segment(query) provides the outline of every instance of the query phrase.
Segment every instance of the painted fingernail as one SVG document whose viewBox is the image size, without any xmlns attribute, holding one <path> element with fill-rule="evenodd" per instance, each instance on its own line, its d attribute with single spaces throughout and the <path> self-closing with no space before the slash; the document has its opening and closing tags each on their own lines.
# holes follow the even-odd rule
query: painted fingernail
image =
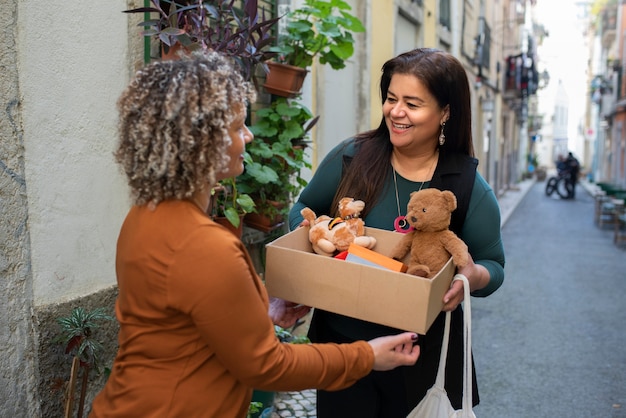
<svg viewBox="0 0 626 418">
<path fill-rule="evenodd" d="M 416 334 L 412 334 L 411 338 L 413 341 L 417 341 L 418 337 L 418 335 Z"/>
</svg>

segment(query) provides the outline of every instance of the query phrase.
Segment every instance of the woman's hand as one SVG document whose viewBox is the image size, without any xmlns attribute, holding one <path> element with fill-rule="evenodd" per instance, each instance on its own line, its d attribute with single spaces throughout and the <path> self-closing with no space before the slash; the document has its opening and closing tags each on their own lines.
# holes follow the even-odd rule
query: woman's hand
<svg viewBox="0 0 626 418">
<path fill-rule="evenodd" d="M 296 322 L 299 319 L 306 315 L 311 309 L 310 307 L 301 305 L 278 298 L 270 298 L 269 312 L 268 313 L 274 324 L 284 328 L 292 327 Z"/>
<path fill-rule="evenodd" d="M 368 341 L 374 352 L 375 359 L 374 360 L 373 370 L 381 371 L 385 371 L 393 369 L 399 366 L 409 366 L 415 364 L 420 354 L 420 347 L 414 344 L 417 340 L 418 334 L 408 332 L 397 335 L 382 337 Z"/>
<path fill-rule="evenodd" d="M 450 288 L 444 295 L 443 301 L 444 303 L 442 310 L 447 312 L 448 311 L 454 311 L 464 298 L 463 283 L 459 281 L 453 281 Z"/>
<path fill-rule="evenodd" d="M 468 263 L 464 267 L 457 270 L 457 274 L 462 274 L 467 278 L 470 285 L 470 292 L 484 288 L 489 282 L 489 272 L 484 266 L 474 263 L 473 258 L 469 255 Z M 449 290 L 444 294 L 443 301 L 444 305 L 442 311 L 453 311 L 463 301 L 464 297 L 463 282 L 454 280 Z"/>
</svg>

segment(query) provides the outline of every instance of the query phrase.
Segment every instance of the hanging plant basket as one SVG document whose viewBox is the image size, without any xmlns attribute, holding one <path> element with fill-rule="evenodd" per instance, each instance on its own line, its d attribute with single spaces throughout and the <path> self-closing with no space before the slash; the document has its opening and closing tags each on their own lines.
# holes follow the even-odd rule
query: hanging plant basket
<svg viewBox="0 0 626 418">
<path fill-rule="evenodd" d="M 304 80 L 308 72 L 308 70 L 295 66 L 273 62 L 267 62 L 270 72 L 269 70 L 264 87 L 267 92 L 278 96 L 291 98 L 300 94 Z"/>
</svg>

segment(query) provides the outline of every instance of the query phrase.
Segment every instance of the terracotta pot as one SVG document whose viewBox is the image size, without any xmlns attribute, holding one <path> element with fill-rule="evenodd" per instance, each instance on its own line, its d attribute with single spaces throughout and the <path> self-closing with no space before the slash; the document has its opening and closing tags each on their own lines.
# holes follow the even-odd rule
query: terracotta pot
<svg viewBox="0 0 626 418">
<path fill-rule="evenodd" d="M 266 78 L 265 89 L 269 93 L 274 94 L 282 97 L 286 97 L 290 98 L 299 95 L 305 78 L 308 72 L 308 70 L 298 67 L 280 63 L 268 62 L 268 66 L 270 70 Z"/>
<path fill-rule="evenodd" d="M 284 217 L 279 214 L 272 216 L 256 213 L 247 213 L 244 218 L 244 222 L 249 226 L 255 229 L 259 230 L 263 232 L 270 232 L 284 225 Z M 267 201 L 265 204 L 271 205 L 278 209 L 283 208 L 285 204 L 281 202 L 273 201 Z M 259 203 L 256 204 L 259 206 Z"/>
<path fill-rule="evenodd" d="M 243 233 L 244 217 L 243 215 L 240 215 L 240 222 L 238 227 L 235 227 L 226 217 L 222 217 L 218 216 L 212 218 L 214 222 L 215 222 L 225 227 L 236 236 L 241 239 Z"/>
<path fill-rule="evenodd" d="M 255 229 L 259 230 L 263 232 L 270 232 L 284 225 L 284 220 L 282 216 L 269 217 L 269 216 L 256 213 L 249 213 L 245 215 L 244 220 L 245 224 Z"/>
<path fill-rule="evenodd" d="M 182 44 L 178 43 L 174 44 L 172 47 L 168 47 L 165 44 L 161 43 L 161 61 L 170 60 L 176 60 L 180 59 L 180 51 L 182 50 L 184 54 L 188 54 L 190 52 L 188 50 L 183 48 Z M 167 53 L 166 51 L 167 48 Z"/>
</svg>

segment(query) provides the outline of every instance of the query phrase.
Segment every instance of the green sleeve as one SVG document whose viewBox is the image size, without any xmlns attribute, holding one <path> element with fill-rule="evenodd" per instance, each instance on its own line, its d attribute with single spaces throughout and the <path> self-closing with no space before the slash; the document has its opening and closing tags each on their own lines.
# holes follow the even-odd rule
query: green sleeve
<svg viewBox="0 0 626 418">
<path fill-rule="evenodd" d="M 323 214 L 330 215 L 328 212 L 342 175 L 343 159 L 343 155 L 353 155 L 354 151 L 353 143 L 353 139 L 348 139 L 338 145 L 328 153 L 315 172 L 311 180 L 303 190 L 298 200 L 291 209 L 289 213 L 289 226 L 290 230 L 294 230 L 302 222 L 303 218 L 300 212 L 304 207 L 309 207 L 318 216 Z"/>
<path fill-rule="evenodd" d="M 501 220 L 499 206 L 494 192 L 481 175 L 477 172 L 469 206 L 461 236 L 468 246 L 475 263 L 483 266 L 488 270 L 490 277 L 489 284 L 484 288 L 473 292 L 471 296 L 484 297 L 490 295 L 502 285 L 504 278 L 505 255 L 501 235 Z"/>
</svg>

